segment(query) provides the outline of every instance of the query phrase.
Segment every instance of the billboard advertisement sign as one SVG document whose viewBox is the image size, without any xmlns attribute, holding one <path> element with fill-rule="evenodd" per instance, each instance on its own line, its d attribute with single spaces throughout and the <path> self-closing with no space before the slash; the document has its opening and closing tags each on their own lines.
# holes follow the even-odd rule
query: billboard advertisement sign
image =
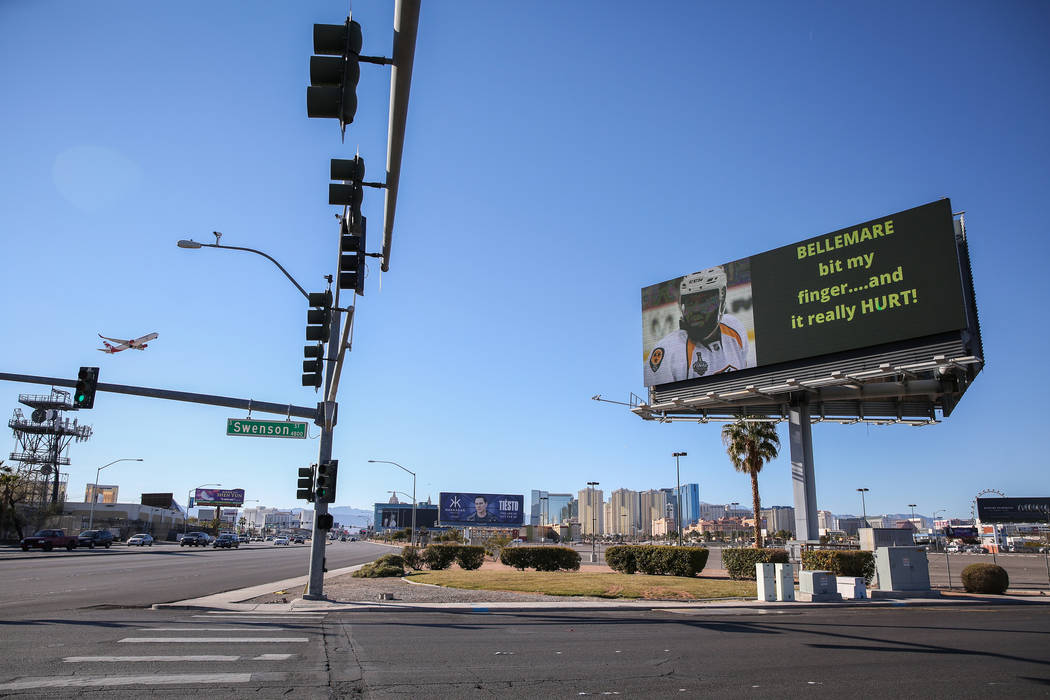
<svg viewBox="0 0 1050 700">
<path fill-rule="evenodd" d="M 644 385 L 653 386 L 960 330 L 968 325 L 950 202 L 944 199 L 732 262 L 701 270 L 642 289 L 643 343 Z"/>
<path fill-rule="evenodd" d="M 212 489 L 198 488 L 195 492 L 195 505 L 200 506 L 241 506 L 244 502 L 245 489 Z"/>
<path fill-rule="evenodd" d="M 1044 497 L 1034 497 L 1032 498 L 977 498 L 977 509 L 978 519 L 983 523 L 1037 523 L 1050 522 L 1050 498 Z"/>
<path fill-rule="evenodd" d="M 947 526 L 943 528 L 944 533 L 947 537 L 960 538 L 974 538 L 978 536 L 977 526 Z"/>
<path fill-rule="evenodd" d="M 523 525 L 524 509 L 524 495 L 518 495 L 467 493 L 449 493 L 441 492 L 440 497 L 440 522 L 445 525 Z"/>
<path fill-rule="evenodd" d="M 404 508 L 384 507 L 380 506 L 377 508 L 378 518 L 378 527 L 399 529 L 412 527 L 412 508 Z M 436 508 L 416 508 L 416 527 L 429 529 L 436 526 L 438 513 Z"/>
</svg>

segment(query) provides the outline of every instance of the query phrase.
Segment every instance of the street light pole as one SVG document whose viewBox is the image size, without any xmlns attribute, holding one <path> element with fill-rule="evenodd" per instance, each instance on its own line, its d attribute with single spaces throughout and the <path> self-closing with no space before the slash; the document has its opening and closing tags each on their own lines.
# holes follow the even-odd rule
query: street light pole
<svg viewBox="0 0 1050 700">
<path fill-rule="evenodd" d="M 674 452 L 672 456 L 676 458 L 676 476 L 677 488 L 676 511 L 676 524 L 678 536 L 678 545 L 682 546 L 681 512 L 681 490 L 680 477 L 679 458 L 683 456 L 687 456 L 687 452 Z"/>
<path fill-rule="evenodd" d="M 96 472 L 96 477 L 92 491 L 92 496 L 89 520 L 89 530 L 93 528 L 93 516 L 94 506 L 98 498 L 98 481 L 101 470 L 116 463 L 124 461 L 144 461 L 140 458 L 122 458 L 99 467 Z M 57 479 L 57 472 L 56 474 L 56 481 Z"/>
<path fill-rule="evenodd" d="M 594 496 L 593 487 L 600 484 L 596 481 L 587 482 L 589 489 L 589 505 L 592 512 L 592 550 L 591 563 L 597 563 L 596 546 L 596 512 L 594 502 Z"/>
<path fill-rule="evenodd" d="M 857 488 L 856 490 L 861 493 L 862 501 L 862 518 L 864 522 L 864 526 L 868 528 L 868 523 L 866 519 L 866 509 L 865 498 L 864 494 L 871 489 L 865 488 Z"/>
<path fill-rule="evenodd" d="M 414 546 L 417 545 L 416 524 L 416 510 L 417 506 L 416 493 L 416 473 L 393 461 L 381 460 L 371 460 L 370 458 L 369 463 L 386 463 L 396 466 L 412 475 L 413 481 L 412 501 L 413 505 L 412 510 L 412 534 L 411 541 Z"/>
</svg>

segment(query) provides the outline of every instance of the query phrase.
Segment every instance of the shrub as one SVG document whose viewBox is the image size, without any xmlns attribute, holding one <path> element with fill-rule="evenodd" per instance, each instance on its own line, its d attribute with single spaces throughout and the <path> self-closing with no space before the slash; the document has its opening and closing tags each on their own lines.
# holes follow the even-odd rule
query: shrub
<svg viewBox="0 0 1050 700">
<path fill-rule="evenodd" d="M 485 547 L 464 545 L 459 547 L 456 556 L 456 561 L 463 570 L 475 570 L 481 567 L 485 556 Z"/>
<path fill-rule="evenodd" d="M 737 580 L 755 580 L 756 576 L 755 564 L 760 563 L 789 563 L 788 550 L 771 548 L 730 548 L 722 550 L 722 562 L 730 577 Z"/>
<path fill-rule="evenodd" d="M 521 548 L 532 550 L 532 566 L 538 571 L 579 570 L 581 559 L 579 553 L 570 548 L 558 546 L 542 547 Z"/>
<path fill-rule="evenodd" d="M 962 572 L 961 578 L 966 592 L 973 593 L 980 593 L 1003 594 L 1009 586 L 1009 577 L 1007 572 L 1000 566 L 993 564 L 978 563 L 967 566 Z"/>
<path fill-rule="evenodd" d="M 404 561 L 401 556 L 393 554 L 389 554 L 381 557 L 371 563 L 367 564 L 357 571 L 353 573 L 353 577 L 364 578 L 393 577 L 400 577 L 405 575 L 404 566 Z"/>
<path fill-rule="evenodd" d="M 377 566 L 373 563 L 365 566 L 361 569 L 353 573 L 353 577 L 364 578 L 397 577 L 405 576 L 404 570 L 395 566 L 387 566 L 389 565 Z"/>
<path fill-rule="evenodd" d="M 709 550 L 701 547 L 683 547 L 645 545 L 641 546 L 618 546 L 609 548 L 606 553 L 606 562 L 615 570 L 622 573 L 632 574 L 639 570 L 648 575 L 668 575 L 688 577 L 694 577 L 702 571 L 708 560 Z"/>
<path fill-rule="evenodd" d="M 456 558 L 459 547 L 458 545 L 440 544 L 432 544 L 423 549 L 422 556 L 423 561 L 428 568 L 434 570 L 440 570 L 447 569 Z"/>
<path fill-rule="evenodd" d="M 638 569 L 635 552 L 639 547 L 618 545 L 607 548 L 605 555 L 606 563 L 615 571 L 626 574 L 634 574 Z"/>
<path fill-rule="evenodd" d="M 403 569 L 405 564 L 403 557 L 397 554 L 385 554 L 374 561 L 375 566 L 394 566 Z"/>
<path fill-rule="evenodd" d="M 500 555 L 500 561 L 505 565 L 514 567 L 521 571 L 530 566 L 530 561 L 527 550 L 531 548 L 519 547 L 509 547 L 501 550 Z"/>
<path fill-rule="evenodd" d="M 575 550 L 565 547 L 541 547 L 522 547 L 504 548 L 500 554 L 500 561 L 506 565 L 512 566 L 520 570 L 527 568 L 533 568 L 539 571 L 578 570 L 580 566 L 580 556 Z"/>
<path fill-rule="evenodd" d="M 423 568 L 423 559 L 419 549 L 413 546 L 407 546 L 402 549 L 401 556 L 405 565 L 415 570 L 419 570 Z"/>
<path fill-rule="evenodd" d="M 809 570 L 828 571 L 837 576 L 864 577 L 866 583 L 870 584 L 875 574 L 875 562 L 873 553 L 866 551 L 842 550 L 811 550 L 802 552 L 802 569 Z"/>
</svg>

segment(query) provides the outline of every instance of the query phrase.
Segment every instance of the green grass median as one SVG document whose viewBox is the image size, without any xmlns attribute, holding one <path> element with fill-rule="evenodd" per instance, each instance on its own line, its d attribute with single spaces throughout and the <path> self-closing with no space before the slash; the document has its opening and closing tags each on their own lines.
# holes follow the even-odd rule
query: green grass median
<svg viewBox="0 0 1050 700">
<path fill-rule="evenodd" d="M 473 571 L 443 570 L 412 572 L 406 578 L 414 582 L 432 584 L 446 587 L 474 590 L 491 590 L 534 593 L 563 596 L 587 596 L 591 597 L 666 600 L 696 600 L 743 597 L 752 598 L 756 595 L 755 582 L 635 574 L 629 575 L 616 573 L 505 571 L 477 570 Z"/>
</svg>

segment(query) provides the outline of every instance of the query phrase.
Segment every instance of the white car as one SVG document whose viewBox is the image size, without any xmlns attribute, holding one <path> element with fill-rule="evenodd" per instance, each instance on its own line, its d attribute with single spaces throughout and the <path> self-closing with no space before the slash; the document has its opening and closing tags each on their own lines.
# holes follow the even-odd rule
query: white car
<svg viewBox="0 0 1050 700">
<path fill-rule="evenodd" d="M 154 539 L 151 535 L 144 533 L 134 535 L 127 540 L 127 546 L 152 546 Z"/>
<path fill-rule="evenodd" d="M 288 537 L 281 536 L 277 537 L 273 540 L 273 545 L 284 545 L 286 546 L 290 544 Z"/>
</svg>

